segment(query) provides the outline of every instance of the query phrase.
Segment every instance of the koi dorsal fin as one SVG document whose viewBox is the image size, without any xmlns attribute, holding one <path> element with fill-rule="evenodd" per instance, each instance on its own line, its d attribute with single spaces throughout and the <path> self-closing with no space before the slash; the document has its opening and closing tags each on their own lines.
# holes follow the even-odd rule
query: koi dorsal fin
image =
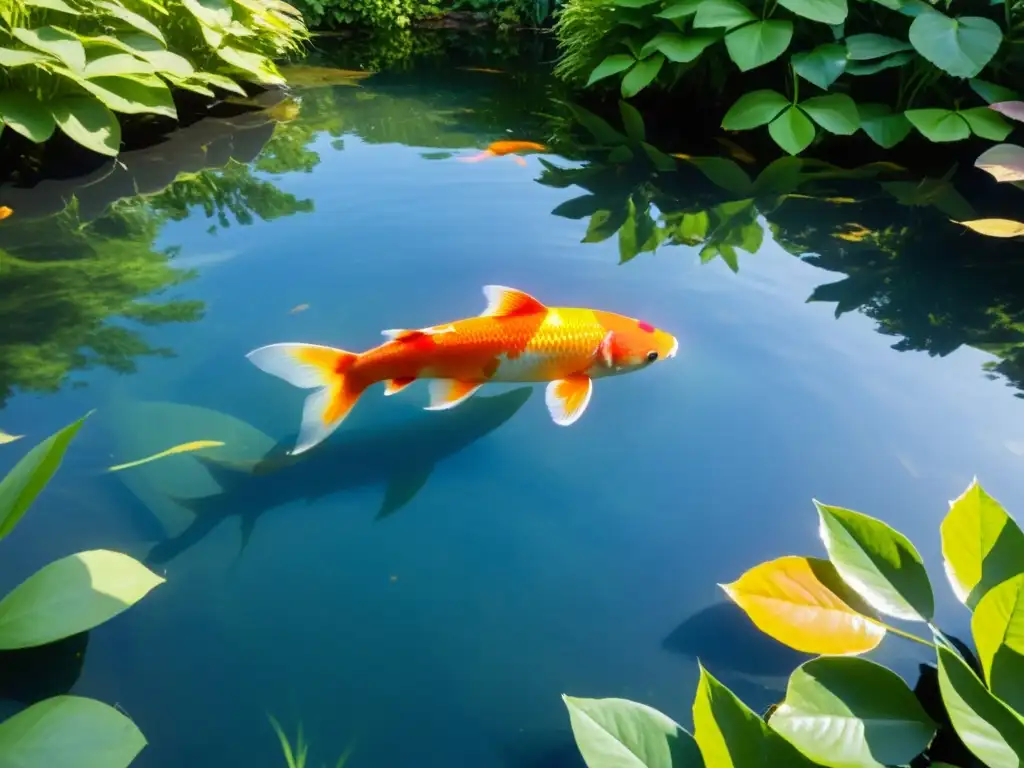
<svg viewBox="0 0 1024 768">
<path fill-rule="evenodd" d="M 542 303 L 525 292 L 504 286 L 492 285 L 486 285 L 483 290 L 488 302 L 486 309 L 482 312 L 480 316 L 502 317 L 546 312 L 548 308 Z"/>
</svg>

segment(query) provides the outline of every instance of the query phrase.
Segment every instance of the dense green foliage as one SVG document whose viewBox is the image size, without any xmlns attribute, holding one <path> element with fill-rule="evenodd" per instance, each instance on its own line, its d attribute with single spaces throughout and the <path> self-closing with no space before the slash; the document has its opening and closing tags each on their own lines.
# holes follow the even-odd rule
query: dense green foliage
<svg viewBox="0 0 1024 768">
<path fill-rule="evenodd" d="M 743 768 L 750 766 L 881 768 L 886 765 L 945 766 L 974 758 L 993 768 L 1020 766 L 1024 760 L 1024 534 L 1002 507 L 975 482 L 951 506 L 940 528 L 945 571 L 957 598 L 973 612 L 971 630 L 977 655 L 935 627 L 933 590 L 920 555 L 907 538 L 879 520 L 855 511 L 815 503 L 828 560 L 788 556 L 757 566 L 723 588 L 760 630 L 797 651 L 821 655 L 800 665 L 790 676 L 785 699 L 760 717 L 702 666 L 693 709 L 694 735 L 657 710 L 624 699 L 565 699 L 577 744 L 589 768 L 618 768 L 626 764 L 651 768 Z M 932 647 L 942 706 L 939 711 L 893 671 L 857 656 L 876 647 L 888 632 Z M 934 643 L 884 623 L 883 616 L 926 625 Z"/>
<path fill-rule="evenodd" d="M 435 15 L 439 9 L 437 3 L 432 0 L 296 0 L 296 5 L 301 11 L 308 25 L 312 28 L 328 28 L 346 25 L 356 25 L 380 29 L 402 28 L 408 27 L 413 20 Z"/>
<path fill-rule="evenodd" d="M 0 651 L 43 647 L 86 632 L 127 610 L 165 580 L 125 554 L 104 550 L 94 550 L 70 555 L 43 567 L 0 600 Z M 80 696 L 58 695 L 37 702 L 0 723 L 0 764 L 25 768 L 126 768 L 147 743 L 132 721 L 113 707 Z M 0 540 L 10 533 L 60 466 L 66 450 L 87 417 L 82 418 L 37 444 L 0 482 Z"/>
<path fill-rule="evenodd" d="M 631 98 L 655 82 L 668 89 L 683 81 L 705 83 L 708 96 L 736 78 L 740 94 L 721 118 L 724 129 L 742 131 L 767 126 L 771 137 L 787 154 L 799 154 L 823 134 L 849 135 L 862 130 L 872 141 L 887 149 L 899 144 L 913 129 L 932 142 L 951 142 L 976 136 L 1001 142 L 1011 131 L 1011 125 L 986 105 L 1015 97 L 1008 87 L 1024 78 L 1024 7 L 1012 1 L 962 0 L 939 7 L 917 0 L 800 0 L 571 0 L 555 25 L 563 53 L 557 67 L 559 76 L 592 84 L 613 77 L 619 80 L 622 97 Z"/>
<path fill-rule="evenodd" d="M 146 115 L 177 119 L 177 109 L 171 92 L 175 87 L 213 98 L 217 91 L 246 94 L 237 83 L 283 84 L 273 59 L 296 49 L 306 36 L 306 27 L 293 6 L 279 0 L 7 0 L 0 8 L 0 125 L 38 144 L 49 140 L 58 128 L 72 140 L 100 154 L 117 155 L 122 140 L 118 115 Z"/>
</svg>

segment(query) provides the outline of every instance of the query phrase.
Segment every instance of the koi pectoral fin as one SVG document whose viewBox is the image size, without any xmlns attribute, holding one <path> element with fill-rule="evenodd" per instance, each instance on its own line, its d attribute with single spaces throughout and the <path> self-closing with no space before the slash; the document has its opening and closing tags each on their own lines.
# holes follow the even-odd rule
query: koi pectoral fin
<svg viewBox="0 0 1024 768">
<path fill-rule="evenodd" d="M 522 167 L 527 167 L 527 161 L 523 158 L 517 155 L 512 155 L 513 159 L 516 163 Z"/>
<path fill-rule="evenodd" d="M 473 395 L 483 384 L 475 382 L 468 382 L 451 379 L 434 379 L 429 383 L 430 403 L 425 410 L 443 410 L 455 407 Z"/>
<path fill-rule="evenodd" d="M 554 422 L 561 426 L 568 426 L 576 422 L 586 409 L 591 399 L 593 385 L 590 377 L 583 375 L 573 375 L 562 379 L 551 381 L 547 386 L 545 394 L 545 402 Z"/>
<path fill-rule="evenodd" d="M 497 155 L 493 152 L 486 150 L 475 155 L 469 156 L 464 156 L 456 158 L 458 161 L 470 163 L 479 162 Z"/>
<path fill-rule="evenodd" d="M 385 396 L 390 396 L 402 391 L 416 381 L 416 377 L 405 377 L 387 380 L 384 392 Z"/>
<path fill-rule="evenodd" d="M 433 465 L 411 469 L 391 479 L 385 489 L 385 494 L 381 507 L 374 520 L 381 520 L 393 514 L 410 502 L 423 488 L 433 471 Z"/>
</svg>

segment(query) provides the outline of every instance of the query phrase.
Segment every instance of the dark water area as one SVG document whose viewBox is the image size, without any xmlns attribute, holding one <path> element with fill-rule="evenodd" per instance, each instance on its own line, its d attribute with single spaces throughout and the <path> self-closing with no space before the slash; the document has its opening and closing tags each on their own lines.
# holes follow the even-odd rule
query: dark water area
<svg viewBox="0 0 1024 768">
<path fill-rule="evenodd" d="M 942 572 L 937 524 L 974 475 L 1018 517 L 1024 509 L 1024 262 L 1019 243 L 986 239 L 949 221 L 1005 212 L 1019 190 L 998 188 L 974 168 L 925 179 L 906 168 L 750 157 L 712 136 L 718 155 L 676 158 L 624 136 L 623 124 L 566 106 L 570 95 L 549 77 L 548 41 L 525 37 L 513 51 L 471 34 L 478 48 L 425 48 L 411 58 L 327 42 L 302 66 L 381 67 L 372 77 L 292 71 L 302 86 L 251 111 L 204 120 L 157 146 L 135 149 L 87 176 L 0 187 L 0 202 L 15 212 L 0 224 L 0 429 L 27 438 L 0 447 L 0 472 L 49 433 L 95 408 L 54 480 L 2 547 L 0 590 L 6 591 L 47 562 L 76 551 L 108 547 L 138 557 L 168 580 L 130 611 L 0 680 L 3 715 L 35 697 L 68 690 L 116 704 L 136 721 L 150 743 L 135 763 L 143 768 L 284 765 L 268 712 L 292 734 L 301 721 L 316 767 L 356 745 L 349 766 L 579 766 L 560 694 L 641 699 L 687 724 L 699 658 L 756 710 L 782 697 L 786 676 L 804 657 L 761 636 L 726 603 L 719 587 L 759 562 L 786 554 L 822 555 L 812 498 L 882 517 L 917 543 L 936 588 L 938 624 L 964 637 L 969 625 Z M 428 412 L 422 383 L 388 399 L 372 389 L 321 449 L 288 461 L 305 395 L 251 366 L 244 354 L 265 343 L 301 341 L 361 350 L 379 344 L 381 329 L 431 325 L 481 312 L 484 284 L 513 285 L 552 305 L 596 307 L 642 318 L 680 338 L 679 357 L 636 374 L 597 381 L 586 415 L 568 429 L 552 425 L 540 386 L 493 385 L 451 411 Z M 193 440 L 221 440 L 225 447 L 111 473 L 105 468 Z M 893 636 L 872 654 L 914 682 L 923 652 Z M 543 142 L 544 152 L 461 163 L 495 140 Z M 26 678 L 32 668 L 50 672 L 34 686 Z"/>
</svg>

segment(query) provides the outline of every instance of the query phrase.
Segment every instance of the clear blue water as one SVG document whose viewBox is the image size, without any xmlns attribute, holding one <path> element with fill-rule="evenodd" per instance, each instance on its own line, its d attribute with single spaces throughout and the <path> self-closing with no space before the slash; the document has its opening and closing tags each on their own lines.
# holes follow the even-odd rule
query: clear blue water
<svg viewBox="0 0 1024 768">
<path fill-rule="evenodd" d="M 835 318 L 835 301 L 806 301 L 821 286 L 844 278 L 809 262 L 849 258 L 850 241 L 832 237 L 833 251 L 802 259 L 785 251 L 770 234 L 735 274 L 721 258 L 702 264 L 696 246 L 666 245 L 621 264 L 617 239 L 581 244 L 588 222 L 551 213 L 582 190 L 538 184 L 542 159 L 570 169 L 584 164 L 549 153 L 466 164 L 434 153 L 472 154 L 498 138 L 547 141 L 537 128 L 541 86 L 510 86 L 498 75 L 459 72 L 450 81 L 415 73 L 299 93 L 299 111 L 252 164 L 187 178 L 153 197 L 124 199 L 72 234 L 64 215 L 32 221 L 16 190 L 3 191 L 16 214 L 0 226 L 0 247 L 22 259 L 76 258 L 84 273 L 59 289 L 30 273 L 17 288 L 50 315 L 2 296 L 4 366 L 45 337 L 69 354 L 93 338 L 92 314 L 57 314 L 65 291 L 100 294 L 109 278 L 87 270 L 131 242 L 189 278 L 139 302 L 201 301 L 201 318 L 144 325 L 126 317 L 133 300 L 107 297 L 100 322 L 175 356 L 140 355 L 122 338 L 85 354 L 133 361 L 134 371 L 69 359 L 49 389 L 8 366 L 0 428 L 28 438 L 0 447 L 0 470 L 8 469 L 29 445 L 95 407 L 58 476 L 2 548 L 0 587 L 7 589 L 48 561 L 85 548 L 115 548 L 147 561 L 168 580 L 132 610 L 92 632 L 74 691 L 122 706 L 149 738 L 138 766 L 283 766 L 267 712 L 292 732 L 301 720 L 316 764 L 330 764 L 354 740 L 353 766 L 577 766 L 560 694 L 633 697 L 687 722 L 699 656 L 754 707 L 774 701 L 798 657 L 762 639 L 725 607 L 719 587 L 758 562 L 788 553 L 821 555 L 812 497 L 886 519 L 918 544 L 936 586 L 940 624 L 966 636 L 966 613 L 958 609 L 942 574 L 937 523 L 975 474 L 1011 510 L 1023 510 L 1024 410 L 1014 391 L 982 370 L 993 354 L 962 344 L 943 357 L 896 349 L 874 319 L 856 310 Z M 570 429 L 553 426 L 540 388 L 490 387 L 453 412 L 426 413 L 422 384 L 387 400 L 372 390 L 319 453 L 254 478 L 225 470 L 213 478 L 188 454 L 111 475 L 103 469 L 189 440 L 222 439 L 226 458 L 251 462 L 294 439 L 304 394 L 250 366 L 244 353 L 266 343 L 301 340 L 359 350 L 379 343 L 381 328 L 423 326 L 480 312 L 488 283 L 516 286 L 553 305 L 596 307 L 643 318 L 679 336 L 680 356 L 637 374 L 598 381 L 587 414 Z M 292 212 L 223 227 L 198 204 L 174 209 L 198 177 L 237 191 L 255 179 L 295 198 Z M 922 655 L 910 644 L 891 637 L 875 655 L 913 680 Z M 905 293 L 928 307 L 934 287 L 926 274 Z M 905 209 L 889 204 L 893 225 L 926 226 Z M 948 235 L 949 249 L 981 249 L 977 240 Z M 951 315 L 978 303 L 966 294 L 949 300 Z M 403 506 L 378 520 L 387 489 Z M 788 214 L 813 229 L 818 208 Z M 249 195 L 249 209 L 271 198 L 265 186 Z"/>
</svg>

